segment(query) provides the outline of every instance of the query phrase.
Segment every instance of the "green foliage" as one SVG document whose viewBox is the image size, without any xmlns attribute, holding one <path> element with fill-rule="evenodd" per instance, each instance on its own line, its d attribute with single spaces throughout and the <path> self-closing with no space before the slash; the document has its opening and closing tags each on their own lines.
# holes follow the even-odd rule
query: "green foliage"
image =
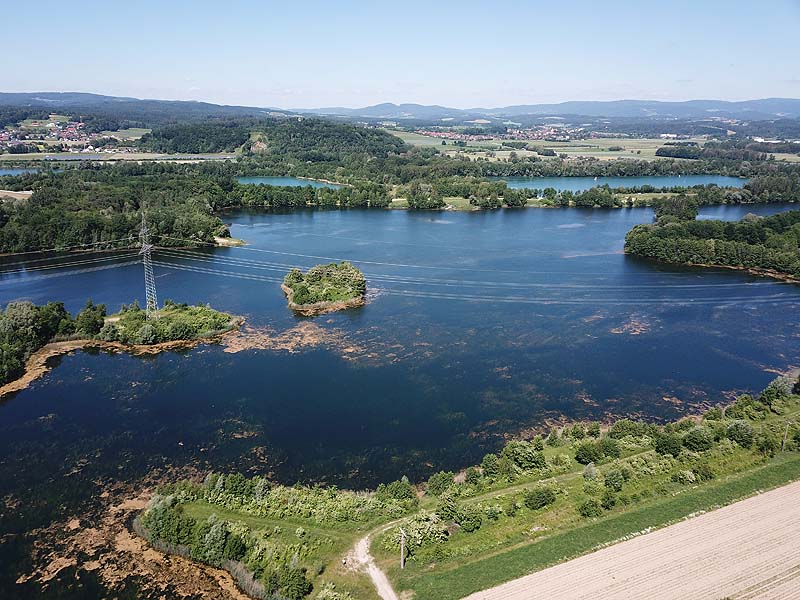
<svg viewBox="0 0 800 600">
<path fill-rule="evenodd" d="M 454 484 L 454 473 L 447 471 L 441 471 L 434 474 L 428 479 L 426 487 L 426 494 L 434 496 L 439 496 L 447 489 Z"/>
<path fill-rule="evenodd" d="M 588 465 L 586 464 L 597 462 L 603 458 L 603 453 L 598 442 L 592 441 L 583 441 L 576 446 L 575 453 L 575 460 L 581 464 Z"/>
<path fill-rule="evenodd" d="M 456 517 L 456 521 L 463 531 L 470 533 L 476 531 L 481 527 L 483 514 L 479 507 L 472 505 L 463 505 L 460 508 Z"/>
<path fill-rule="evenodd" d="M 727 437 L 731 440 L 735 442 L 740 446 L 744 448 L 749 448 L 753 445 L 754 439 L 754 434 L 752 426 L 746 421 L 739 420 L 730 424 L 727 429 Z"/>
<path fill-rule="evenodd" d="M 544 455 L 541 450 L 541 439 L 536 443 L 519 440 L 507 442 L 500 455 L 501 461 L 504 460 L 512 465 L 513 469 L 519 471 L 529 471 L 546 468 L 547 464 Z"/>
<path fill-rule="evenodd" d="M 84 308 L 77 315 L 75 319 L 76 333 L 80 334 L 87 337 L 93 337 L 99 333 L 103 327 L 106 315 L 106 309 L 105 305 L 95 305 L 90 298 Z"/>
<path fill-rule="evenodd" d="M 481 463 L 481 467 L 485 476 L 489 477 L 493 477 L 499 475 L 499 460 L 497 455 L 491 453 L 485 455 Z"/>
<path fill-rule="evenodd" d="M 209 153 L 225 151 L 232 151 L 243 145 L 249 137 L 249 130 L 239 122 L 231 121 L 217 120 L 212 122 L 186 123 L 164 126 L 142 136 L 138 144 L 141 149 L 148 152 L 169 153 Z"/>
<path fill-rule="evenodd" d="M 625 245 L 626 252 L 666 262 L 681 264 L 708 264 L 768 270 L 800 277 L 800 251 L 797 243 L 800 238 L 800 211 L 790 211 L 767 217 L 747 217 L 736 223 L 708 220 L 697 221 L 693 220 L 636 226 L 627 234 Z"/>
<path fill-rule="evenodd" d="M 580 515 L 585 518 L 600 517 L 604 511 L 600 501 L 594 498 L 587 498 L 577 506 L 577 510 Z"/>
<path fill-rule="evenodd" d="M 523 498 L 524 505 L 531 510 L 537 510 L 545 507 L 555 502 L 556 498 L 556 492 L 551 486 L 538 486 L 525 491 Z"/>
<path fill-rule="evenodd" d="M 155 319 L 147 320 L 145 311 L 139 308 L 138 305 L 126 306 L 115 316 L 118 320 L 115 325 L 118 341 L 141 344 L 150 344 L 181 340 L 190 340 L 211 335 L 228 329 L 232 323 L 232 316 L 203 305 L 191 306 L 167 300 L 157 314 Z"/>
<path fill-rule="evenodd" d="M 620 443 L 616 439 L 609 437 L 604 437 L 599 440 L 598 445 L 600 450 L 603 455 L 612 458 L 620 458 L 621 452 Z"/>
<path fill-rule="evenodd" d="M 476 485 L 480 483 L 481 479 L 481 473 L 477 468 L 473 467 L 469 467 L 465 473 L 465 483 L 472 485 Z"/>
<path fill-rule="evenodd" d="M 394 499 L 399 500 L 409 500 L 417 497 L 414 489 L 406 476 L 401 479 L 387 484 L 380 484 L 376 490 L 376 497 L 382 500 Z"/>
<path fill-rule="evenodd" d="M 704 452 L 710 450 L 714 443 L 714 435 L 707 427 L 693 427 L 683 436 L 683 445 L 688 449 L 694 452 Z"/>
<path fill-rule="evenodd" d="M 748 420 L 763 420 L 766 416 L 768 412 L 768 407 L 748 394 L 745 394 L 738 397 L 734 403 L 726 408 L 724 412 L 725 418 L 731 419 Z"/>
<path fill-rule="evenodd" d="M 614 492 L 620 492 L 625 484 L 626 480 L 625 474 L 622 469 L 614 468 L 605 473 L 604 478 L 604 487 Z"/>
<path fill-rule="evenodd" d="M 286 275 L 283 284 L 292 290 L 292 302 L 299 305 L 313 304 L 319 302 L 330 302 L 343 301 L 361 297 L 366 293 L 366 281 L 362 272 L 349 262 L 345 261 L 340 263 L 331 263 L 327 265 L 318 265 L 310 269 L 304 274 L 297 269 L 293 269 Z"/>
<path fill-rule="evenodd" d="M 664 455 L 670 455 L 676 458 L 680 453 L 682 445 L 682 440 L 677 434 L 663 433 L 656 437 L 655 442 L 655 448 L 657 453 Z"/>
</svg>

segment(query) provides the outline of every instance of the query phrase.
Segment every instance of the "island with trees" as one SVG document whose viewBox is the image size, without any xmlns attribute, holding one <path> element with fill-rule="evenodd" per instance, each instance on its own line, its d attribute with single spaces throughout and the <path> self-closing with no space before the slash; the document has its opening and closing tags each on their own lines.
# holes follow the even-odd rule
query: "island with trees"
<svg viewBox="0 0 800 600">
<path fill-rule="evenodd" d="M 10 302 L 0 315 L 0 396 L 23 389 L 49 369 L 46 364 L 49 358 L 83 348 L 92 347 L 114 351 L 127 351 L 143 354 L 150 354 L 170 349 L 186 348 L 207 340 L 212 340 L 238 327 L 242 319 L 203 305 L 191 306 L 167 300 L 162 308 L 148 318 L 146 312 L 136 303 L 124 305 L 118 313 L 108 315 L 105 305 L 88 300 L 84 308 L 73 317 L 61 302 L 52 302 L 38 306 L 28 301 Z"/>
<path fill-rule="evenodd" d="M 311 316 L 365 305 L 366 281 L 362 272 L 348 261 L 324 265 L 316 265 L 304 273 L 295 267 L 285 277 L 281 287 L 287 297 L 289 306 L 294 312 L 306 316 Z"/>
<path fill-rule="evenodd" d="M 672 264 L 721 267 L 744 270 L 757 275 L 764 275 L 788 281 L 800 281 L 800 211 L 790 211 L 764 217 L 749 214 L 737 222 L 696 219 L 697 205 L 685 196 L 679 196 L 656 207 L 656 218 L 654 223 L 637 225 L 626 235 L 625 251 L 629 254 Z"/>
<path fill-rule="evenodd" d="M 426 482 L 412 483 L 406 478 L 380 485 L 373 491 L 353 492 L 325 486 L 283 486 L 263 476 L 211 473 L 202 480 L 184 480 L 163 484 L 134 523 L 134 530 L 155 548 L 228 570 L 244 591 L 255 598 L 351 600 L 375 595 L 363 572 L 367 562 L 383 570 L 399 595 L 422 599 L 453 600 L 615 542 L 800 478 L 800 426 L 795 417 L 800 407 L 796 375 L 776 377 L 759 395 L 741 395 L 732 403 L 711 405 L 703 415 L 661 425 L 625 419 L 605 423 L 591 422 L 561 423 L 525 439 L 513 439 L 462 472 L 434 471 Z M 402 549 L 406 568 L 399 568 Z"/>
</svg>

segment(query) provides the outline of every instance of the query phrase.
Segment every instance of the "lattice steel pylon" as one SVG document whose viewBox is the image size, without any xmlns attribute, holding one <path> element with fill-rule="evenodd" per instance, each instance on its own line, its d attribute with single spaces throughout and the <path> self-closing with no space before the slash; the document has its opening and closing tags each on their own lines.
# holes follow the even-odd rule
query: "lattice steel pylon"
<svg viewBox="0 0 800 600">
<path fill-rule="evenodd" d="M 142 212 L 142 223 L 140 233 L 141 248 L 139 253 L 142 257 L 144 268 L 145 287 L 146 297 L 146 314 L 147 320 L 155 317 L 158 307 L 155 281 L 152 264 L 151 252 L 153 247 L 149 241 L 149 233 L 146 222 L 144 212 Z"/>
</svg>

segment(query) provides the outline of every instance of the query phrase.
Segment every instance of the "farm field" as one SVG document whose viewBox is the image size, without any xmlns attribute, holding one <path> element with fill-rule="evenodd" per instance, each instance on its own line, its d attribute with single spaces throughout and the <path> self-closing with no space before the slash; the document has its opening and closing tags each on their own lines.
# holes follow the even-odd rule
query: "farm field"
<svg viewBox="0 0 800 600">
<path fill-rule="evenodd" d="M 800 481 L 610 547 L 468 597 L 472 600 L 522 600 L 531 598 L 617 600 L 632 598 L 666 599 L 671 598 L 790 598 L 800 587 L 800 547 L 796 542 L 800 529 Z"/>
</svg>

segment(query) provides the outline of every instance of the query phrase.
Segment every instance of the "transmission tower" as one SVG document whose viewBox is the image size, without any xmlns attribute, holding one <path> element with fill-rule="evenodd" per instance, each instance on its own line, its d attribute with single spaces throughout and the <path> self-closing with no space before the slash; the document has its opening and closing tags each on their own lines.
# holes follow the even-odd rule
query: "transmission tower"
<svg viewBox="0 0 800 600">
<path fill-rule="evenodd" d="M 140 233 L 141 248 L 139 253 L 142 257 L 144 268 L 145 287 L 146 297 L 146 314 L 147 320 L 155 317 L 158 307 L 155 280 L 153 271 L 151 254 L 153 246 L 149 241 L 149 233 L 146 222 L 144 212 L 142 212 L 142 223 Z"/>
</svg>

